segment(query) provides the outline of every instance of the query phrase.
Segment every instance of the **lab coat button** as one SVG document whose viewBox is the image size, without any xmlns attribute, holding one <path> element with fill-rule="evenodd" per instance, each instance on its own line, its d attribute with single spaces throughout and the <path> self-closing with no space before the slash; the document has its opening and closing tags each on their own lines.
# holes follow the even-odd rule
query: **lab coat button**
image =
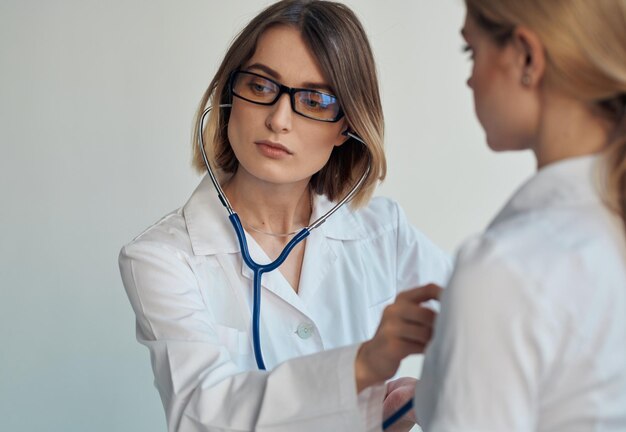
<svg viewBox="0 0 626 432">
<path fill-rule="evenodd" d="M 313 325 L 306 323 L 301 323 L 297 328 L 296 332 L 298 336 L 302 339 L 307 339 L 312 335 L 313 331 Z"/>
</svg>

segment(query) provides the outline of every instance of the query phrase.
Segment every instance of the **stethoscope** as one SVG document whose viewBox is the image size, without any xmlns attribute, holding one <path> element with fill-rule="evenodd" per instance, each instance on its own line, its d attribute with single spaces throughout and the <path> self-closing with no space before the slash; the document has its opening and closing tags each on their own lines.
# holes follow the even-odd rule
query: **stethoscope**
<svg viewBox="0 0 626 432">
<path fill-rule="evenodd" d="M 205 118 L 213 107 L 207 107 L 202 115 L 198 127 L 199 147 L 209 176 L 218 194 L 218 198 L 228 212 L 229 218 L 237 236 L 243 259 L 245 263 L 253 272 L 253 308 L 252 325 L 254 354 L 258 369 L 266 370 L 261 348 L 260 333 L 261 281 L 262 275 L 278 268 L 285 260 L 294 247 L 308 237 L 311 231 L 321 225 L 342 206 L 352 198 L 363 183 L 370 172 L 370 162 L 361 176 L 344 198 L 322 216 L 308 226 L 301 229 L 288 243 L 276 259 L 268 264 L 258 264 L 250 255 L 243 227 L 239 217 L 232 207 L 218 182 L 208 161 L 204 147 L 203 132 Z M 362 139 L 348 131 L 343 131 L 344 135 L 352 138 L 366 145 Z M 233 106 L 230 104 L 221 104 L 219 108 L 227 108 Z"/>
<path fill-rule="evenodd" d="M 203 138 L 204 122 L 212 107 L 208 107 L 204 111 L 198 123 L 198 143 L 206 169 L 218 195 L 219 200 L 228 212 L 230 221 L 237 236 L 243 260 L 248 267 L 253 271 L 253 292 L 252 325 L 254 355 L 259 370 L 266 370 L 261 348 L 260 333 L 261 285 L 262 275 L 278 268 L 285 260 L 293 248 L 309 236 L 310 232 L 321 225 L 340 208 L 347 202 L 352 199 L 367 177 L 371 169 L 371 158 L 366 168 L 361 176 L 344 198 L 328 211 L 308 226 L 301 229 L 288 243 L 276 259 L 268 264 L 258 264 L 250 255 L 244 230 L 240 219 L 225 195 L 210 165 L 205 151 Z M 412 401 L 411 401 L 383 423 L 384 430 L 412 408 Z M 366 143 L 358 136 L 346 130 L 342 134 L 355 140 L 367 147 Z M 230 108 L 233 104 L 220 104 L 218 108 Z"/>
</svg>

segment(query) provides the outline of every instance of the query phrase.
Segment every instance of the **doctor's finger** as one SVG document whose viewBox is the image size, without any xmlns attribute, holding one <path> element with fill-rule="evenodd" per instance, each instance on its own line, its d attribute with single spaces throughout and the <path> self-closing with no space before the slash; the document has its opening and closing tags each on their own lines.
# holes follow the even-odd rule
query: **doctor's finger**
<svg viewBox="0 0 626 432">
<path fill-rule="evenodd" d="M 425 302 L 429 300 L 436 300 L 439 298 L 442 288 L 437 285 L 433 284 L 430 284 L 419 287 L 410 289 L 402 292 L 398 294 L 397 299 L 406 299 L 411 301 L 415 303 L 420 303 Z"/>
<path fill-rule="evenodd" d="M 400 337 L 406 341 L 415 342 L 422 344 L 427 344 L 433 336 L 433 332 L 430 327 L 418 326 L 412 325 L 414 326 L 407 326 L 406 329 L 402 333 Z"/>
<path fill-rule="evenodd" d="M 405 323 L 405 324 L 398 325 L 395 329 L 398 337 L 405 341 L 423 344 L 427 344 L 432 337 L 432 329 L 428 327 L 412 324 Z"/>
<path fill-rule="evenodd" d="M 407 356 L 413 354 L 422 352 L 427 344 L 409 337 L 398 337 L 382 346 L 378 352 L 379 357 L 390 357 L 396 359 L 398 362 Z"/>
<path fill-rule="evenodd" d="M 398 316 L 404 320 L 409 322 L 431 327 L 433 326 L 437 314 L 429 308 L 424 307 L 418 304 L 405 302 L 397 304 L 396 307 Z"/>
</svg>

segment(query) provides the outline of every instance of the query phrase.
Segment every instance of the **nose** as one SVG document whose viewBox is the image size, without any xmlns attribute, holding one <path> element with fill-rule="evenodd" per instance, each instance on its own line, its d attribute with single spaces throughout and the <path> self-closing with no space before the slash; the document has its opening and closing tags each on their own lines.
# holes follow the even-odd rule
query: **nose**
<svg viewBox="0 0 626 432">
<path fill-rule="evenodd" d="M 268 115 L 266 122 L 267 127 L 273 131 L 279 133 L 291 130 L 292 124 L 292 117 L 293 115 L 289 93 L 283 93 L 271 108 L 270 112 Z"/>
</svg>

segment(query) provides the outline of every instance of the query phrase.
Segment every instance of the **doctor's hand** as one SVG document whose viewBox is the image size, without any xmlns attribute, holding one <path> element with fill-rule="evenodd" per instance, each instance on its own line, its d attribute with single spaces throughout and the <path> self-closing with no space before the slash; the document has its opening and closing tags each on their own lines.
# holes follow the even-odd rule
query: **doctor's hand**
<svg viewBox="0 0 626 432">
<path fill-rule="evenodd" d="M 424 306 L 420 303 L 438 299 L 441 288 L 433 284 L 404 291 L 398 295 L 394 303 L 386 307 L 383 313 L 380 324 L 373 338 L 363 343 L 359 349 L 355 362 L 355 372 L 357 388 L 357 393 L 370 386 L 382 383 L 393 376 L 396 372 L 402 359 L 411 354 L 423 352 L 432 335 L 433 326 L 436 315 L 430 308 Z"/>
<path fill-rule="evenodd" d="M 407 377 L 403 377 L 398 379 L 388 382 L 386 386 L 386 393 L 383 405 L 383 419 L 387 419 L 405 405 L 409 400 L 413 398 L 417 381 L 415 378 Z M 410 431 L 412 427 L 416 424 L 414 408 L 405 414 L 405 415 L 385 431 L 388 432 L 405 432 Z"/>
</svg>

